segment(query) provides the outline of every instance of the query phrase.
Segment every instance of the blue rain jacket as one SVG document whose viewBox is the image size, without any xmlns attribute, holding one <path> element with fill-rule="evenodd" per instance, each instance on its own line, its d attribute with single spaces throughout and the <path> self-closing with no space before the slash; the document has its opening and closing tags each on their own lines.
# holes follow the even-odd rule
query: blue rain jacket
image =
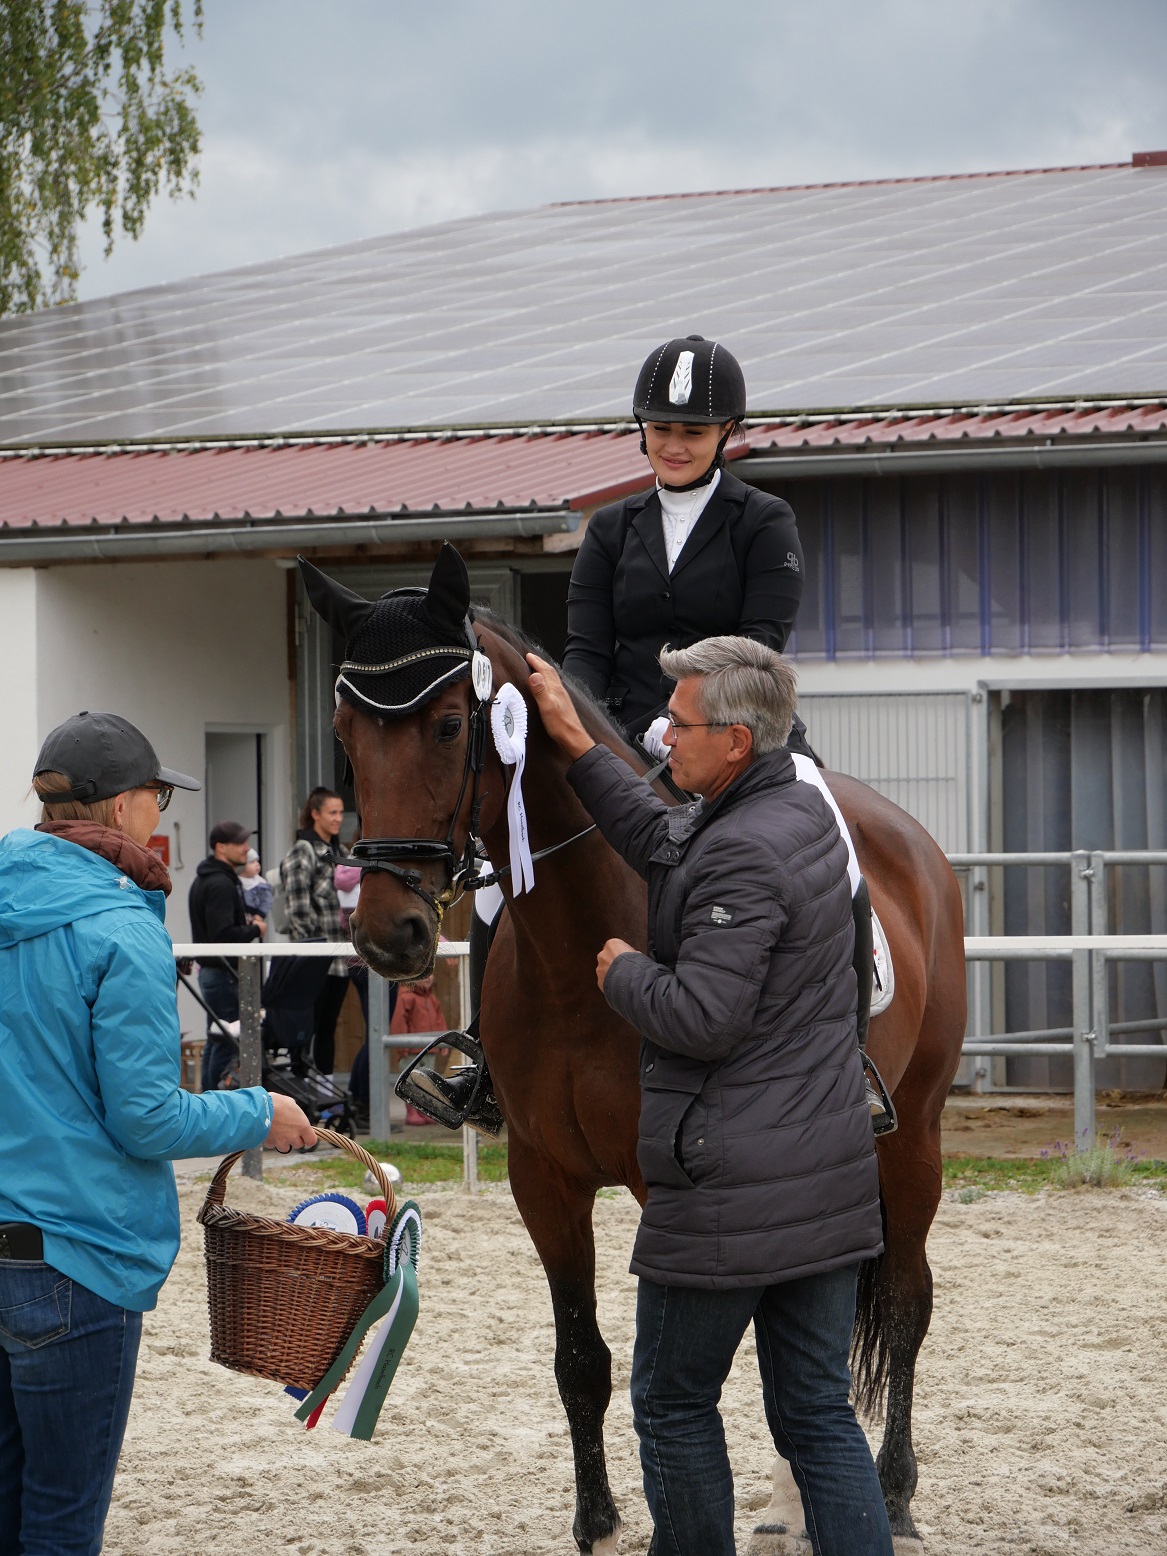
<svg viewBox="0 0 1167 1556">
<path fill-rule="evenodd" d="M 164 925 L 164 893 L 143 890 L 103 857 L 62 838 L 21 828 L 0 839 L 0 1219 L 33 1223 L 43 1231 L 46 1262 L 119 1307 L 150 1310 L 179 1250 L 179 1215 L 171 1159 L 226 1153 L 260 1145 L 271 1127 L 272 1099 L 262 1088 L 194 1095 L 180 1089 L 180 1044 L 172 944 Z"/>
</svg>

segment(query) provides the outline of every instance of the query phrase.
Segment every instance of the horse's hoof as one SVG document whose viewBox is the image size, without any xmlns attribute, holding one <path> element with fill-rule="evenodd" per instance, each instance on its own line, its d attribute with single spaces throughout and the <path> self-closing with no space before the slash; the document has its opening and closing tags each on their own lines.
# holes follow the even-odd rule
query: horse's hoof
<svg viewBox="0 0 1167 1556">
<path fill-rule="evenodd" d="M 623 1526 L 618 1522 L 615 1529 L 608 1535 L 594 1542 L 590 1548 L 592 1556 L 616 1556 Z"/>
<path fill-rule="evenodd" d="M 774 1525 L 760 1524 L 754 1529 L 745 1556 L 812 1556 L 812 1548 L 809 1540 L 793 1533 L 784 1525 Z"/>
</svg>

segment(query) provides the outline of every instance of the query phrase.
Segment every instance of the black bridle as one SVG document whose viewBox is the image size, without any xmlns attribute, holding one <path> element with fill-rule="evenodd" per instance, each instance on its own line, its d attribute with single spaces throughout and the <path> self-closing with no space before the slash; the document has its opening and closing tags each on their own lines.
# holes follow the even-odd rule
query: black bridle
<svg viewBox="0 0 1167 1556">
<path fill-rule="evenodd" d="M 481 781 L 485 765 L 492 696 L 480 697 L 475 687 L 472 672 L 470 720 L 462 779 L 445 840 L 410 838 L 361 838 L 352 844 L 351 855 L 365 872 L 389 873 L 426 902 L 435 914 L 439 932 L 445 913 L 462 892 L 477 890 L 492 885 L 511 873 L 509 864 L 482 876 L 478 872 L 478 863 L 486 858 L 479 839 L 482 800 Z M 421 870 L 406 868 L 404 862 L 445 864 L 450 877 L 445 888 L 435 895 L 423 886 Z M 471 793 L 470 819 L 465 844 L 460 855 L 455 846 L 455 833 L 468 788 Z M 532 854 L 533 861 L 545 858 L 596 829 L 594 823 L 573 836 Z M 473 667 L 474 655 L 481 652 L 469 616 L 464 624 L 468 642 L 467 657 Z"/>
</svg>

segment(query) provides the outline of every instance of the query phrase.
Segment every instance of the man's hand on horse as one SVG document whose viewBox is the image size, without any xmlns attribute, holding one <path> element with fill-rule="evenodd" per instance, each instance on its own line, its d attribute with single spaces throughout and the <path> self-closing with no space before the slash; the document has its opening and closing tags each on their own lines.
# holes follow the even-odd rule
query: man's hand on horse
<svg viewBox="0 0 1167 1556">
<path fill-rule="evenodd" d="M 611 938 L 606 941 L 597 958 L 596 971 L 597 983 L 602 992 L 608 971 L 616 958 L 623 954 L 630 953 L 636 953 L 636 947 L 618 938 Z"/>
<path fill-rule="evenodd" d="M 570 696 L 555 667 L 531 652 L 526 657 L 533 672 L 528 683 L 546 731 L 572 761 L 577 760 L 594 746 L 595 742 L 583 727 Z"/>
</svg>

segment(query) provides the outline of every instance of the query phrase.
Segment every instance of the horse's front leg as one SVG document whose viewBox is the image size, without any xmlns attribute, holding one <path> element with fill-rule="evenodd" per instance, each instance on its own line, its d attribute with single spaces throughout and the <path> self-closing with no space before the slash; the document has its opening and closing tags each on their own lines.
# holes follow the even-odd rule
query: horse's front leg
<svg viewBox="0 0 1167 1556">
<path fill-rule="evenodd" d="M 556 1329 L 555 1375 L 569 1424 L 575 1461 L 576 1503 L 573 1533 L 582 1554 L 615 1552 L 621 1526 L 608 1483 L 602 1426 L 611 1395 L 611 1356 L 596 1324 L 595 1253 L 592 1220 L 594 1194 L 568 1182 L 553 1164 L 539 1157 L 530 1147 L 512 1138 L 509 1149 L 509 1174 L 516 1202 L 548 1276 Z"/>
</svg>

